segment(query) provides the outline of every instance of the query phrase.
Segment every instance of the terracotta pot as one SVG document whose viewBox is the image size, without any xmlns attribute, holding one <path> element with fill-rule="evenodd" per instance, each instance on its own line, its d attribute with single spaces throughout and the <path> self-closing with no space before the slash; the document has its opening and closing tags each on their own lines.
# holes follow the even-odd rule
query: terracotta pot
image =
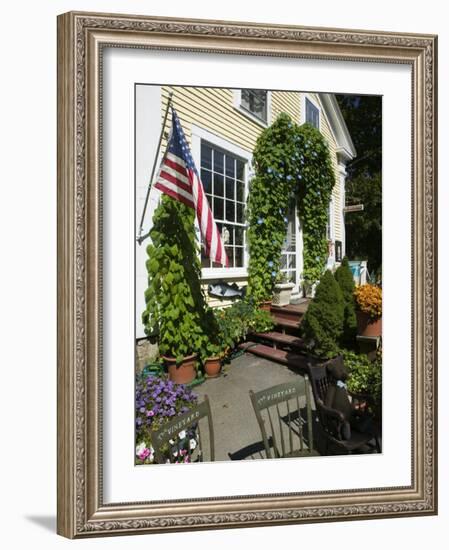
<svg viewBox="0 0 449 550">
<path fill-rule="evenodd" d="M 205 372 L 208 378 L 214 378 L 219 376 L 221 368 L 221 362 L 220 357 L 211 357 L 207 359 L 206 358 L 204 365 Z"/>
<path fill-rule="evenodd" d="M 267 300 L 262 302 L 261 303 L 259 307 L 261 310 L 270 312 L 271 310 L 272 301 L 271 300 Z"/>
<path fill-rule="evenodd" d="M 365 336 L 374 337 L 381 336 L 382 332 L 382 316 L 378 319 L 372 320 L 368 314 L 364 312 L 358 311 L 356 313 L 357 318 L 358 334 L 361 336 Z"/>
<path fill-rule="evenodd" d="M 195 379 L 196 375 L 197 353 L 189 356 L 184 357 L 180 364 L 176 364 L 176 358 L 172 357 L 163 356 L 164 363 L 167 367 L 169 380 L 171 380 L 176 383 L 183 384 L 187 384 L 191 382 Z"/>
</svg>

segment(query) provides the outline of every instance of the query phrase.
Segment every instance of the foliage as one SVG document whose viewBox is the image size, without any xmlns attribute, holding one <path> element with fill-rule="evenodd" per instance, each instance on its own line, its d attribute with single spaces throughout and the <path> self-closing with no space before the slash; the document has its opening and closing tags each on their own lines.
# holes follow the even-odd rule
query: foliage
<svg viewBox="0 0 449 550">
<path fill-rule="evenodd" d="M 355 311 L 355 304 L 354 291 L 355 285 L 353 275 L 350 269 L 347 257 L 344 257 L 341 264 L 337 269 L 334 276 L 342 291 L 344 302 L 344 318 L 343 333 L 341 342 L 343 346 L 352 348 L 354 345 L 357 332 L 357 323 Z"/>
<path fill-rule="evenodd" d="M 344 311 L 344 300 L 342 291 L 336 281 L 331 271 L 327 270 L 321 278 L 316 290 L 315 296 L 309 305 L 302 322 L 301 327 L 302 333 L 306 341 L 315 354 L 322 357 L 333 357 L 337 355 L 339 349 L 338 345 L 343 333 Z"/>
<path fill-rule="evenodd" d="M 347 382 L 348 388 L 351 392 L 371 395 L 374 399 L 376 405 L 379 405 L 382 395 L 382 361 L 381 356 L 377 357 L 373 362 L 365 355 L 346 350 L 342 351 L 345 366 L 347 367 L 349 373 L 349 377 Z"/>
<path fill-rule="evenodd" d="M 336 97 L 358 155 L 347 165 L 346 196 L 348 204 L 363 203 L 364 211 L 348 215 L 345 220 L 346 236 L 346 249 L 352 259 L 368 260 L 368 266 L 371 273 L 376 272 L 381 268 L 382 260 L 382 181 L 381 177 L 382 159 L 382 98 L 378 96 L 337 95 Z"/>
<path fill-rule="evenodd" d="M 382 291 L 380 287 L 371 284 L 359 285 L 354 291 L 354 294 L 358 310 L 368 314 L 373 321 L 380 318 L 382 314 Z"/>
<path fill-rule="evenodd" d="M 297 191 L 297 201 L 298 213 L 302 223 L 303 235 L 303 279 L 308 284 L 312 284 L 318 280 L 322 274 L 328 255 L 328 248 L 326 236 L 326 228 L 328 220 L 328 209 L 333 187 L 335 183 L 335 179 L 327 143 L 319 130 L 308 124 L 304 124 L 299 130 L 302 139 L 301 143 L 304 159 L 304 164 L 302 168 L 302 179 Z"/>
<path fill-rule="evenodd" d="M 247 207 L 249 256 L 249 267 L 248 294 L 258 302 L 271 298 L 276 278 L 279 272 L 282 246 L 285 238 L 288 221 L 287 214 L 296 201 L 303 227 L 304 255 L 304 269 L 303 274 L 306 281 L 315 282 L 322 273 L 327 257 L 326 228 L 328 207 L 335 179 L 326 142 L 318 130 L 308 124 L 302 126 L 296 125 L 287 114 L 281 113 L 274 123 L 260 134 L 256 144 L 253 157 L 255 169 L 255 176 L 251 181 Z"/>
<path fill-rule="evenodd" d="M 220 340 L 224 348 L 233 348 L 251 332 L 265 332 L 273 328 L 274 324 L 270 314 L 266 311 L 260 310 L 254 302 L 249 300 L 242 300 L 233 303 L 230 307 L 220 310 L 216 313 L 219 330 Z"/>
<path fill-rule="evenodd" d="M 158 335 L 160 354 L 176 357 L 177 361 L 202 349 L 210 336 L 216 329 L 215 317 L 207 307 L 200 283 L 200 263 L 198 257 L 198 248 L 194 228 L 194 210 L 164 194 L 153 218 L 153 226 L 150 233 L 152 242 L 147 248 L 148 259 L 146 264 L 148 273 L 148 287 L 145 293 L 146 308 L 142 315 L 146 335 Z"/>
<path fill-rule="evenodd" d="M 154 459 L 154 451 L 151 444 L 151 431 L 158 429 L 165 423 L 180 415 L 186 413 L 197 401 L 197 395 L 184 385 L 175 383 L 165 378 L 158 378 L 150 376 L 145 379 L 138 380 L 136 384 L 136 440 L 137 444 L 136 451 L 136 464 L 152 463 Z M 179 461 L 185 461 L 186 453 L 179 453 Z"/>
</svg>

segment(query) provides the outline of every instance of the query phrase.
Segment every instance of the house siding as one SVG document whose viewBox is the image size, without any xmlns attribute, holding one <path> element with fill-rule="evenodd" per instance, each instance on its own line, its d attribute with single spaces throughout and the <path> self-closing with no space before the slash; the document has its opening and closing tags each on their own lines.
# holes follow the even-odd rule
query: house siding
<svg viewBox="0 0 449 550">
<path fill-rule="evenodd" d="M 258 137 L 266 126 L 246 115 L 234 105 L 234 91 L 230 89 L 162 86 L 161 91 L 161 99 L 162 105 L 161 118 L 163 118 L 170 92 L 173 93 L 173 105 L 178 114 L 187 139 L 191 145 L 192 137 L 192 125 L 205 129 L 216 136 L 234 144 L 250 153 L 253 151 Z M 341 224 L 341 184 L 338 169 L 338 163 L 336 149 L 336 141 L 326 117 L 319 98 L 319 94 L 307 94 L 321 107 L 320 130 L 328 144 L 335 176 L 335 185 L 333 191 L 333 234 L 335 239 L 342 240 L 343 232 Z M 303 120 L 301 92 L 280 92 L 272 91 L 270 101 L 270 110 L 268 124 L 272 123 L 281 112 L 287 112 L 298 124 Z M 212 298 L 208 301 L 212 307 L 225 305 L 231 302 Z M 240 285 L 246 284 L 246 278 L 236 277 L 227 279 Z M 166 148 L 166 137 L 163 137 L 162 150 Z M 202 285 L 206 291 L 209 280 Z M 169 122 L 165 128 L 168 133 Z"/>
</svg>

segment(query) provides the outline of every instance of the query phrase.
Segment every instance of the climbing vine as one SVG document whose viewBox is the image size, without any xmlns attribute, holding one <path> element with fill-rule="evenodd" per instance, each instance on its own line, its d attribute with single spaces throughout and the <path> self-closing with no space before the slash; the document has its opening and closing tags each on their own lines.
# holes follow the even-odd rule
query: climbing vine
<svg viewBox="0 0 449 550">
<path fill-rule="evenodd" d="M 160 203 L 155 212 L 150 235 L 152 242 L 147 248 L 148 259 L 146 264 L 148 275 L 148 287 L 145 293 L 146 307 L 142 315 L 146 334 L 150 336 L 158 336 L 160 354 L 176 357 L 179 362 L 184 357 L 203 349 L 214 331 L 216 324 L 212 312 L 207 308 L 200 282 L 200 264 L 194 226 L 194 210 L 166 195 L 162 195 Z"/>
<path fill-rule="evenodd" d="M 247 208 L 249 255 L 249 269 L 248 294 L 259 301 L 271 298 L 275 281 L 280 269 L 280 258 L 288 221 L 287 216 L 289 209 L 297 200 L 298 214 L 302 222 L 304 246 L 303 253 L 304 264 L 303 277 L 306 282 L 312 283 L 318 280 L 323 271 L 327 257 L 326 229 L 328 206 L 335 181 L 327 145 L 320 132 L 308 124 L 300 126 L 293 122 L 289 115 L 281 113 L 273 124 L 262 132 L 257 141 L 253 156 L 255 171 L 255 175 L 251 182 Z"/>
</svg>

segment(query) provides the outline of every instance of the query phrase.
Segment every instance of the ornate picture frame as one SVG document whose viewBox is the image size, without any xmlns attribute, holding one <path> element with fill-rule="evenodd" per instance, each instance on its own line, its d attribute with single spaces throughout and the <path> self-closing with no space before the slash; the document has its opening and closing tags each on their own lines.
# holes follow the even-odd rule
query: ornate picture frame
<svg viewBox="0 0 449 550">
<path fill-rule="evenodd" d="M 428 35 L 346 30 L 230 22 L 71 12 L 58 16 L 58 512 L 57 529 L 59 534 L 71 538 L 95 536 L 287 524 L 292 523 L 429 515 L 437 513 L 437 203 L 437 36 Z M 102 225 L 102 56 L 105 48 L 130 48 L 278 57 L 408 65 L 412 73 L 411 213 L 412 257 L 411 364 L 411 485 L 404 486 L 236 496 L 229 495 L 203 498 L 151 501 L 107 503 L 103 498 L 103 395 L 102 310 L 103 306 Z"/>
</svg>

